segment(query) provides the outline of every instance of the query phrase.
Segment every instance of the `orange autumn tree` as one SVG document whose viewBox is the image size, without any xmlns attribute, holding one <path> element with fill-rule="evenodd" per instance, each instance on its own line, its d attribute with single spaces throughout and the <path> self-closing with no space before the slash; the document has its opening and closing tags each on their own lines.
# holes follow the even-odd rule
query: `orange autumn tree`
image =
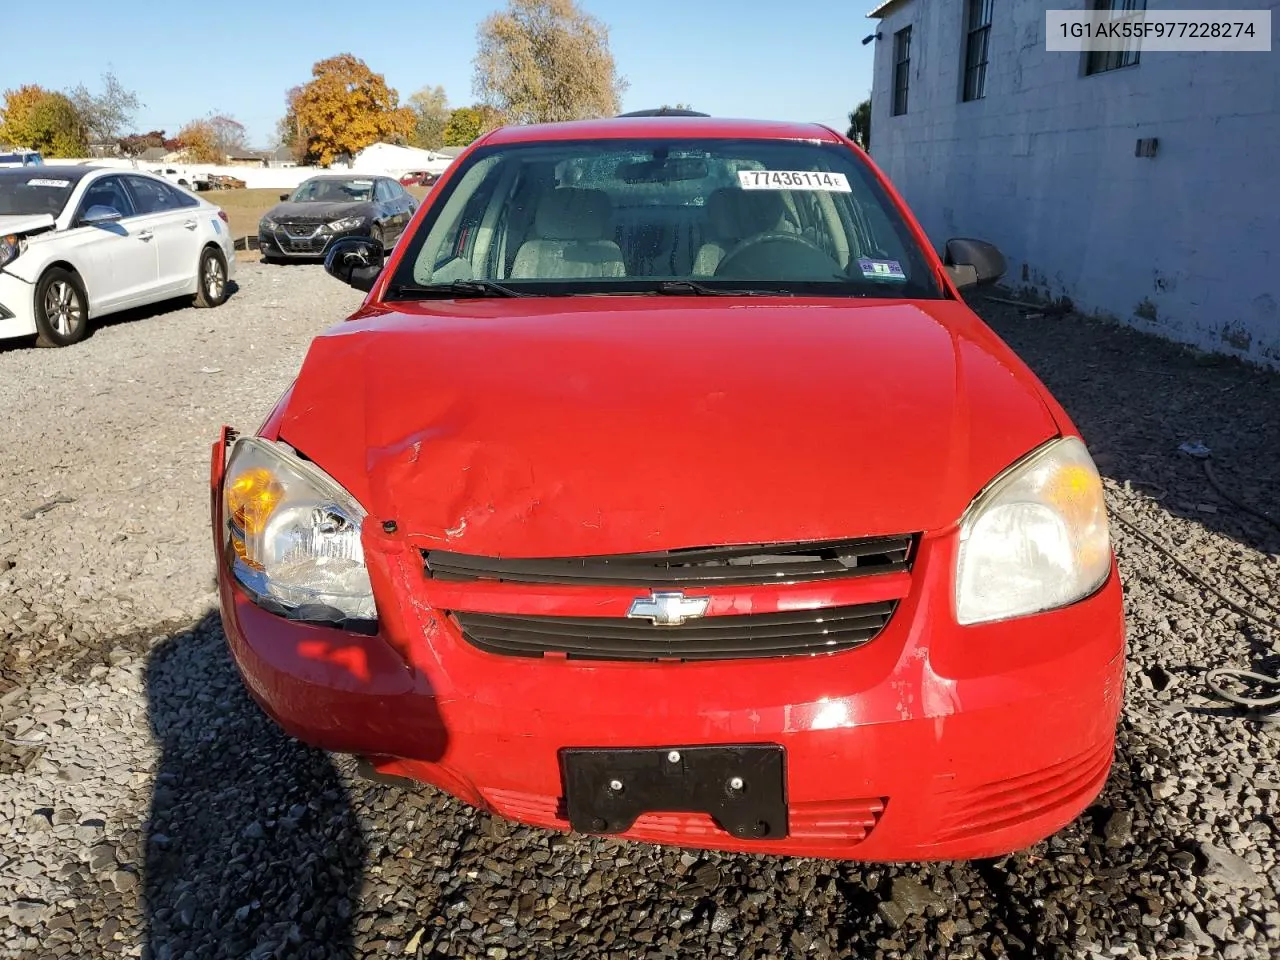
<svg viewBox="0 0 1280 960">
<path fill-rule="evenodd" d="M 37 150 L 51 157 L 84 157 L 88 150 L 87 135 L 83 119 L 71 101 L 65 94 L 45 89 L 37 85 L 26 85 L 5 92 L 0 114 L 0 144 Z"/>
<path fill-rule="evenodd" d="M 323 165 L 329 165 L 344 154 L 353 156 L 362 149 L 378 141 L 405 142 L 414 134 L 417 117 L 412 109 L 400 106 L 397 91 L 387 86 L 384 76 L 371 71 L 363 61 L 351 54 L 342 54 L 317 62 L 312 69 L 313 79 L 303 86 L 292 103 L 297 128 L 305 134 L 307 160 Z"/>
</svg>

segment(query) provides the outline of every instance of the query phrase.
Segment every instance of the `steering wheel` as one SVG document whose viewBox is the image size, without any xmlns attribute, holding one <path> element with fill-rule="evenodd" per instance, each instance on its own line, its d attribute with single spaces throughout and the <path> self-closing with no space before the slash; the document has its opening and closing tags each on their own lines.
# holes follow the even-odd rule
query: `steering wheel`
<svg viewBox="0 0 1280 960">
<path fill-rule="evenodd" d="M 725 256 L 715 270 L 714 276 L 750 279 L 827 280 L 840 278 L 840 266 L 830 255 L 814 242 L 800 235 L 781 232 L 768 232 L 748 239 L 740 243 Z"/>
</svg>

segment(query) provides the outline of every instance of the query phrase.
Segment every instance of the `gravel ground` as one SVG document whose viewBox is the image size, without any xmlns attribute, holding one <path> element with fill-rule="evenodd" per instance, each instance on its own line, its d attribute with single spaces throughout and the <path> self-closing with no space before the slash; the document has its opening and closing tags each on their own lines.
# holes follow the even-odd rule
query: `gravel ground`
<svg viewBox="0 0 1280 960">
<path fill-rule="evenodd" d="M 206 480 L 209 445 L 219 422 L 256 426 L 296 368 L 309 337 L 356 306 L 360 297 L 310 267 L 243 265 L 238 293 L 219 310 L 168 309 L 115 321 L 72 350 L 0 349 L 0 447 L 6 452 L 0 487 L 0 629 L 0 956 L 297 957 L 1042 957 L 1256 957 L 1280 955 L 1280 770 L 1277 720 L 1232 710 L 1203 694 L 1206 666 L 1280 668 L 1274 625 L 1280 620 L 1280 532 L 1223 499 L 1197 460 L 1177 451 L 1184 440 L 1208 444 L 1218 485 L 1237 500 L 1279 514 L 1280 378 L 1077 318 L 1035 320 L 978 298 L 974 303 L 1029 361 L 1077 419 L 1107 478 L 1127 598 L 1132 654 L 1117 764 L 1104 795 L 1076 824 L 1027 853 L 979 864 L 872 866 L 699 853 L 554 834 L 497 821 L 427 788 L 413 793 L 354 780 L 349 762 L 310 751 L 278 733 L 246 697 L 227 655 L 214 604 Z"/>
</svg>

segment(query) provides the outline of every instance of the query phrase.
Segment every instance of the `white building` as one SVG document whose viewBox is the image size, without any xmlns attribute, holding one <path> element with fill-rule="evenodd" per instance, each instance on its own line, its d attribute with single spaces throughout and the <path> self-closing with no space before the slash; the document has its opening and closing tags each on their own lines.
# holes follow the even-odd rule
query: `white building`
<svg viewBox="0 0 1280 960">
<path fill-rule="evenodd" d="M 1046 10 L 1145 6 L 1145 0 L 889 0 L 868 14 L 876 23 L 870 152 L 905 197 L 938 249 L 949 237 L 970 236 L 996 243 L 1010 263 L 1006 283 L 1053 298 L 1068 296 L 1080 311 L 1111 317 L 1178 341 L 1280 367 L 1280 53 L 1192 53 L 1188 52 L 1048 53 L 1045 36 Z M 1270 8 L 1275 22 L 1276 0 L 1190 0 L 1176 5 L 1204 9 Z"/>
</svg>

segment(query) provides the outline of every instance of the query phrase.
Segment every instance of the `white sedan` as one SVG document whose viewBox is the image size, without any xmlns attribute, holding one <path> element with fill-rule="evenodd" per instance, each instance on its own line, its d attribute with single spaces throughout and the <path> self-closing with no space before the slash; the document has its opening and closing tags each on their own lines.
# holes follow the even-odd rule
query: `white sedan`
<svg viewBox="0 0 1280 960">
<path fill-rule="evenodd" d="M 179 297 L 194 297 L 197 306 L 217 306 L 225 301 L 235 264 L 234 247 L 225 213 L 218 207 L 149 173 L 83 166 L 44 166 L 0 170 L 0 339 L 36 335 L 41 345 L 67 346 L 85 337 L 90 320 L 123 310 Z"/>
</svg>

